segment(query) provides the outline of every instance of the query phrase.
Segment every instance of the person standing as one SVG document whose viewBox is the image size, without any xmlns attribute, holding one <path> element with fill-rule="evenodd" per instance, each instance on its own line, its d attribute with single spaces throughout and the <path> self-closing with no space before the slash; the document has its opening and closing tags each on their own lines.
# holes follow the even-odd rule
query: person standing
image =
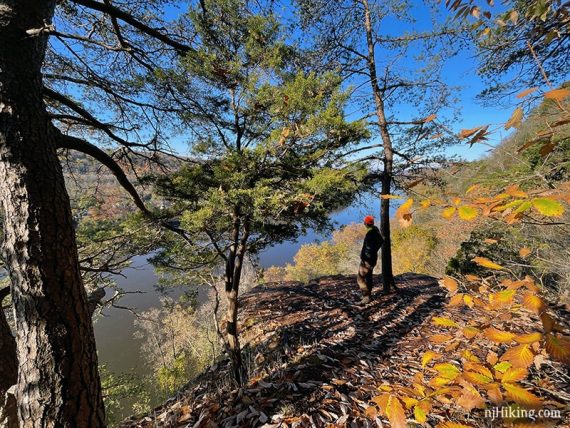
<svg viewBox="0 0 570 428">
<path fill-rule="evenodd" d="M 369 215 L 364 218 L 364 224 L 367 228 L 367 232 L 364 239 L 360 257 L 361 259 L 357 276 L 357 282 L 362 293 L 363 297 L 359 304 L 368 304 L 371 300 L 371 293 L 373 285 L 373 270 L 377 262 L 378 256 L 378 252 L 382 246 L 384 240 L 378 228 L 374 224 L 374 217 Z"/>
</svg>

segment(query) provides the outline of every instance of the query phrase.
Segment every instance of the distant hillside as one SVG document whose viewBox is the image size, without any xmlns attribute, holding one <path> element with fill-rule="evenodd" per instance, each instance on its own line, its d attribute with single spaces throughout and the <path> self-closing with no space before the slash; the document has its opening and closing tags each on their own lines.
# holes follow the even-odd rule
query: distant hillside
<svg viewBox="0 0 570 428">
<path fill-rule="evenodd" d="M 77 220 L 86 216 L 96 219 L 106 219 L 119 218 L 136 209 L 131 198 L 119 184 L 116 178 L 109 169 L 93 158 L 82 153 L 70 150 L 61 153 L 60 158 L 64 171 L 68 191 L 70 195 L 74 215 Z M 140 153 L 130 154 L 128 158 L 115 155 L 117 162 L 135 186 L 144 202 L 160 207 L 161 199 L 155 199 L 151 188 L 140 185 L 139 179 L 149 174 L 158 174 L 176 170 L 182 162 L 180 158 L 159 154 L 151 155 Z"/>
</svg>

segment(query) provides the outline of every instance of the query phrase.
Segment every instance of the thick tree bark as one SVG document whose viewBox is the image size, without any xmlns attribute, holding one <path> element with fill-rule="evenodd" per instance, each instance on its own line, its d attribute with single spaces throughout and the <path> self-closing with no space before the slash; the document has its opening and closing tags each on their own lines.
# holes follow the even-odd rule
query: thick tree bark
<svg viewBox="0 0 570 428">
<path fill-rule="evenodd" d="M 391 187 L 393 172 L 393 147 L 386 117 L 383 96 L 378 83 L 376 65 L 372 27 L 369 4 L 367 0 L 361 0 L 364 10 L 364 26 L 366 34 L 368 51 L 367 58 L 369 73 L 371 80 L 371 85 L 375 103 L 377 120 L 380 132 L 384 154 L 383 162 L 384 168 L 382 180 L 381 195 L 389 195 L 391 191 Z M 390 198 L 381 199 L 381 210 L 380 215 L 381 225 L 380 229 L 384 239 L 381 254 L 382 278 L 384 292 L 389 292 L 392 286 L 395 286 L 392 265 L 390 218 Z"/>
<path fill-rule="evenodd" d="M 15 398 L 12 394 L 6 393 L 17 381 L 17 371 L 18 369 L 15 338 L 12 334 L 11 330 L 2 307 L 2 302 L 10 292 L 9 288 L 0 289 L 0 428 L 17 428 L 17 412 Z"/>
<path fill-rule="evenodd" d="M 48 37 L 39 30 L 51 22 L 56 0 L 0 0 L 0 194 L 4 216 L 4 257 L 11 279 L 16 328 L 16 341 L 19 366 L 16 396 L 21 427 L 103 427 L 105 422 L 92 323 L 89 314 L 87 298 L 81 279 L 69 200 L 61 167 L 56 152 L 57 135 L 48 119 L 42 99 L 42 84 L 41 67 Z"/>
<path fill-rule="evenodd" d="M 235 380 L 240 386 L 245 375 L 242 359 L 237 326 L 238 308 L 238 298 L 240 281 L 244 258 L 247 251 L 247 241 L 249 237 L 249 226 L 246 219 L 240 240 L 240 219 L 235 214 L 232 233 L 232 242 L 227 259 L 225 281 L 225 288 L 228 307 L 226 316 L 227 320 L 226 332 L 228 348 L 232 362 L 232 367 Z"/>
</svg>

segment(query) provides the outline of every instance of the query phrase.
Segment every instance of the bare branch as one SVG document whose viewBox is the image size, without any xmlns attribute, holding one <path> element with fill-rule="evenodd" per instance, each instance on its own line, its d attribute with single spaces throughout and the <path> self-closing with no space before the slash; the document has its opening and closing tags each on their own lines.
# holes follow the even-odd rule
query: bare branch
<svg viewBox="0 0 570 428">
<path fill-rule="evenodd" d="M 76 4 L 84 6 L 91 9 L 99 11 L 124 22 L 132 26 L 142 32 L 156 39 L 177 50 L 179 53 L 184 54 L 193 50 L 191 47 L 179 42 L 164 34 L 158 30 L 148 26 L 135 18 L 133 15 L 110 4 L 110 2 L 102 3 L 92 0 L 71 0 Z"/>
</svg>

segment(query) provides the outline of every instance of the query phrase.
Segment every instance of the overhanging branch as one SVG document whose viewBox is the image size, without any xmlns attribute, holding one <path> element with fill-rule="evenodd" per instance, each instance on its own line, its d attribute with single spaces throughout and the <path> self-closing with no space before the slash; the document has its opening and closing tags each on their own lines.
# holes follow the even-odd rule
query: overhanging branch
<svg viewBox="0 0 570 428">
<path fill-rule="evenodd" d="M 129 194 L 132 197 L 135 204 L 146 216 L 151 214 L 144 204 L 138 193 L 122 169 L 110 155 L 98 147 L 82 139 L 61 133 L 60 131 L 56 131 L 59 132 L 58 141 L 58 147 L 68 149 L 79 151 L 92 157 L 108 168 L 116 178 L 119 183 Z"/>
<path fill-rule="evenodd" d="M 108 1 L 107 4 L 92 0 L 72 0 L 73 3 L 104 13 L 112 17 L 122 21 L 128 24 L 142 32 L 162 42 L 183 54 L 193 50 L 191 47 L 177 41 L 165 34 L 154 28 L 150 27 L 137 19 L 131 14 L 110 4 Z"/>
</svg>

